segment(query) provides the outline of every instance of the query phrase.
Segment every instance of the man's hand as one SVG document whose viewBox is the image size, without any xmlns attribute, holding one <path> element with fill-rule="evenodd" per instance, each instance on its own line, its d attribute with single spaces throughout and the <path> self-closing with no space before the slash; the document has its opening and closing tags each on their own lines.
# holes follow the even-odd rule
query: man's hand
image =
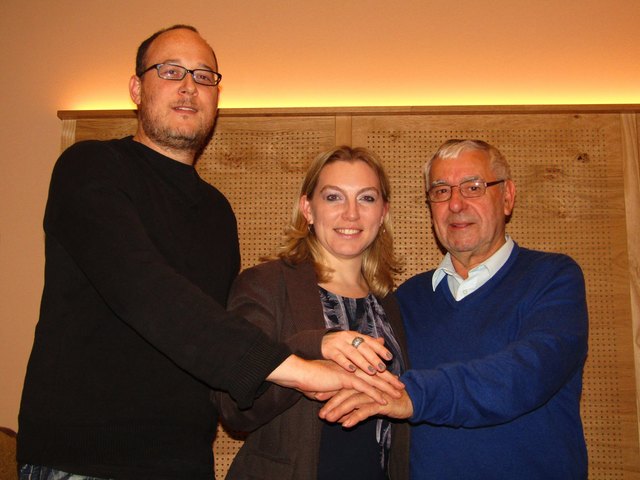
<svg viewBox="0 0 640 480">
<path fill-rule="evenodd" d="M 293 355 L 291 355 L 268 376 L 267 380 L 284 387 L 293 388 L 303 392 L 309 397 L 309 392 L 334 392 L 344 389 L 356 390 L 365 394 L 368 398 L 380 403 L 387 403 L 383 393 L 389 398 L 399 398 L 404 386 L 394 375 L 387 371 L 373 375 L 369 375 L 358 369 L 354 372 L 348 372 L 332 361 L 320 360 L 309 361 Z"/>
<path fill-rule="evenodd" d="M 410 418 L 413 414 L 413 405 L 406 391 L 402 390 L 399 398 L 383 395 L 385 398 L 385 403 L 375 402 L 368 396 L 356 391 L 350 390 L 344 390 L 335 394 L 322 408 L 319 413 L 320 418 L 324 419 L 330 422 L 339 422 L 346 428 L 352 427 L 370 417 L 375 415 L 398 419 L 403 419 Z"/>
<path fill-rule="evenodd" d="M 353 371 L 358 368 L 372 375 L 376 373 L 385 371 L 386 367 L 383 361 L 390 360 L 394 357 L 384 346 L 384 338 L 375 338 L 353 331 L 335 331 L 326 333 L 322 340 L 321 351 L 324 359 L 331 360 L 340 365 L 346 370 Z M 352 341 L 359 336 L 363 341 L 355 348 Z"/>
</svg>

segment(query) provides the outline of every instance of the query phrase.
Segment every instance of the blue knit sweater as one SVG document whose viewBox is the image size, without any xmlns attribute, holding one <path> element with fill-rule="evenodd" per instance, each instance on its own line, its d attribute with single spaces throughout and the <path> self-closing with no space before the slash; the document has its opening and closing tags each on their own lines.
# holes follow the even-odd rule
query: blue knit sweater
<svg viewBox="0 0 640 480">
<path fill-rule="evenodd" d="M 403 375 L 414 409 L 411 443 L 411 479 L 564 479 L 582 479 L 587 477 L 587 456 L 579 408 L 583 367 L 587 352 L 588 324 L 583 275 L 578 265 L 567 256 L 528 250 L 515 245 L 508 261 L 493 278 L 475 292 L 458 302 L 454 300 L 446 281 L 441 281 L 434 293 L 431 282 L 433 271 L 420 274 L 406 281 L 397 291 L 405 323 L 411 369 Z"/>
</svg>

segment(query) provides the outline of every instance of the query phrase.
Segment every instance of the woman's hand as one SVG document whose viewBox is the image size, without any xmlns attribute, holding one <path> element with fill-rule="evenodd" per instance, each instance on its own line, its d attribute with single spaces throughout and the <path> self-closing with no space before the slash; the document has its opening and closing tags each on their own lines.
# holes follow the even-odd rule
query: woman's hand
<svg viewBox="0 0 640 480">
<path fill-rule="evenodd" d="M 332 331 L 327 333 L 323 336 L 321 348 L 323 358 L 333 361 L 348 371 L 355 371 L 357 368 L 371 375 L 387 370 L 384 361 L 392 360 L 393 356 L 390 351 L 384 348 L 384 338 L 374 338 L 355 331 Z M 353 341 L 358 338 L 363 341 Z"/>
</svg>

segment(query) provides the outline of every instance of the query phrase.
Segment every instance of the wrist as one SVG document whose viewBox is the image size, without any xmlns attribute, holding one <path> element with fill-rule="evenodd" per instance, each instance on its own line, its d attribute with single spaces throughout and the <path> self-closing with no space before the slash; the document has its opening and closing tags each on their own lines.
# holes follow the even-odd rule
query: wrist
<svg viewBox="0 0 640 480">
<path fill-rule="evenodd" d="M 292 354 L 267 376 L 266 380 L 284 387 L 295 388 L 300 384 L 298 377 L 302 367 L 303 361 L 300 357 Z"/>
</svg>

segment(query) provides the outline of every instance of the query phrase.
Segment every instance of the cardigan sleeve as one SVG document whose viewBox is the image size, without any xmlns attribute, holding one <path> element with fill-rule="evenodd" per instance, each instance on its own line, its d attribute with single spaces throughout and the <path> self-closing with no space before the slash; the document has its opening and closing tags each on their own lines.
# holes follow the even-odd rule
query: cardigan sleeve
<svg viewBox="0 0 640 480">
<path fill-rule="evenodd" d="M 272 339 L 286 342 L 292 335 L 299 339 L 300 335 L 296 335 L 288 307 L 285 282 L 278 262 L 270 262 L 243 271 L 234 282 L 228 301 L 228 308 L 236 314 L 241 316 L 260 328 Z M 230 397 L 222 392 L 213 392 L 214 400 L 218 407 L 224 424 L 232 430 L 251 431 L 266 423 L 289 408 L 302 398 L 302 393 L 275 385 L 271 385 L 255 400 L 251 409 L 240 409 Z M 313 334 L 305 341 L 313 343 Z M 292 351 L 299 353 L 298 348 L 294 347 Z"/>
<path fill-rule="evenodd" d="M 410 420 L 415 423 L 425 422 L 456 427 L 484 427 L 508 422 L 544 405 L 570 382 L 580 388 L 580 376 L 587 352 L 588 322 L 583 275 L 578 265 L 565 255 L 550 255 L 523 276 L 528 279 L 523 296 L 516 296 L 518 318 L 510 319 L 519 331 L 517 338 L 495 353 L 469 361 L 445 363 L 434 368 L 408 371 L 402 377 L 414 407 L 414 415 Z M 400 295 L 417 295 L 416 291 L 403 291 Z"/>
<path fill-rule="evenodd" d="M 81 271 L 86 280 L 118 319 L 126 323 L 138 334 L 183 369 L 212 387 L 226 390 L 243 405 L 248 405 L 268 374 L 289 355 L 289 349 L 270 340 L 257 328 L 226 312 L 224 308 L 167 262 L 166 252 L 161 252 L 149 235 L 149 225 L 144 224 L 133 198 L 140 183 L 152 181 L 145 178 L 132 180 L 136 174 L 125 155 L 107 142 L 84 142 L 73 146 L 65 152 L 54 168 L 45 218 L 45 230 L 49 241 Z"/>
</svg>

